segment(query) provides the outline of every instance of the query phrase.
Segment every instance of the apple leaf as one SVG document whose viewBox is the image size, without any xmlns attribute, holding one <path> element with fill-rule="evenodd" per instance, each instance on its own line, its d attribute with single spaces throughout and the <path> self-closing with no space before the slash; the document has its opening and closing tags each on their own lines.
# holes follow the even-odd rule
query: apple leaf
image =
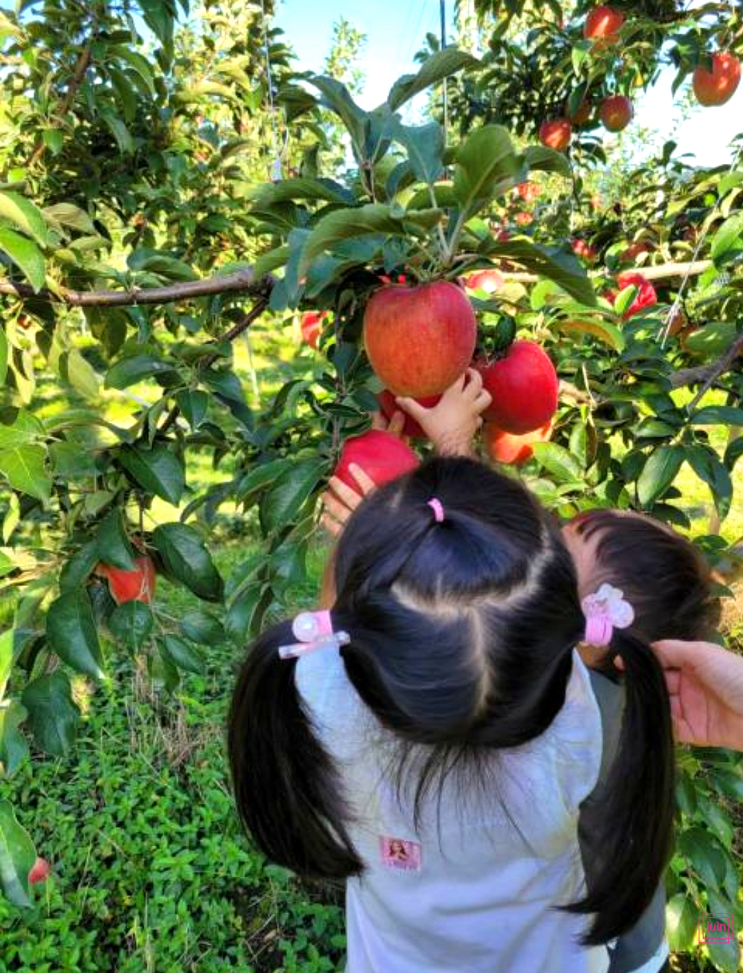
<svg viewBox="0 0 743 973">
<path fill-rule="evenodd" d="M 18 907 L 30 907 L 31 903 L 28 877 L 36 859 L 36 851 L 29 835 L 16 819 L 14 809 L 8 800 L 0 800 L 0 882 L 7 899 Z"/>
<path fill-rule="evenodd" d="M 35 291 L 39 291 L 44 285 L 46 277 L 45 262 L 41 251 L 35 242 L 4 226 L 0 226 L 0 248 L 21 270 Z"/>
<path fill-rule="evenodd" d="M 411 74 L 405 75 L 398 79 L 389 91 L 387 98 L 387 103 L 392 111 L 396 111 L 404 104 L 420 92 L 465 68 L 474 68 L 479 66 L 480 62 L 471 54 L 449 47 L 435 53 L 424 62 L 417 74 Z"/>
<path fill-rule="evenodd" d="M 468 219 L 487 206 L 492 200 L 517 184 L 526 180 L 528 175 L 524 157 L 516 153 L 507 130 L 499 125 L 489 125 L 473 131 L 461 145 L 455 156 L 454 192 L 464 217 Z"/>
<path fill-rule="evenodd" d="M 47 616 L 47 635 L 52 650 L 65 662 L 76 670 L 97 679 L 103 676 L 101 651 L 91 603 L 85 588 L 63 594 L 50 606 Z"/>
<path fill-rule="evenodd" d="M 577 258 L 561 249 L 544 247 L 526 239 L 514 239 L 501 242 L 488 238 L 480 245 L 479 250 L 482 254 L 492 258 L 511 259 L 521 264 L 526 270 L 549 279 L 556 283 L 572 297 L 587 307 L 596 306 L 596 296 L 585 269 Z"/>
<path fill-rule="evenodd" d="M 436 122 L 414 127 L 402 125 L 396 118 L 388 125 L 388 132 L 391 138 L 403 145 L 407 152 L 412 169 L 417 179 L 431 185 L 441 176 L 444 168 L 443 160 L 445 145 L 444 129 Z"/>
<path fill-rule="evenodd" d="M 42 211 L 28 199 L 13 192 L 0 192 L 0 218 L 9 222 L 32 238 L 43 248 L 48 247 L 48 236 L 46 223 Z"/>
</svg>

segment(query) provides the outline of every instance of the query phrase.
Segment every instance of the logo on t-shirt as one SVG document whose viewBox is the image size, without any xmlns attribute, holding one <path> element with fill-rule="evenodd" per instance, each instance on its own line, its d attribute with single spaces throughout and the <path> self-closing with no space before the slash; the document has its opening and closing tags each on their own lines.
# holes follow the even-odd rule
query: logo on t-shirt
<svg viewBox="0 0 743 973">
<path fill-rule="evenodd" d="M 387 868 L 406 871 L 421 871 L 421 847 L 419 843 L 391 837 L 379 836 L 380 852 L 382 863 Z"/>
</svg>

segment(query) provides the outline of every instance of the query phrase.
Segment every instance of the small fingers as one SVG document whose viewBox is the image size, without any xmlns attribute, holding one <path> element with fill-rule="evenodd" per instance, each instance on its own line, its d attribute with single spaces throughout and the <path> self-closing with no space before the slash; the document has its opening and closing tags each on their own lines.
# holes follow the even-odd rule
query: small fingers
<svg viewBox="0 0 743 973">
<path fill-rule="evenodd" d="M 483 389 L 483 381 L 481 373 L 472 368 L 468 368 L 463 377 L 467 383 L 464 389 L 464 394 L 475 401 Z"/>
<path fill-rule="evenodd" d="M 395 402 L 401 410 L 419 422 L 430 410 L 421 405 L 414 398 L 406 397 L 398 397 Z"/>
<path fill-rule="evenodd" d="M 371 414 L 372 422 L 372 429 L 383 431 L 387 430 L 388 426 L 387 421 L 381 411 L 376 411 Z"/>
<path fill-rule="evenodd" d="M 479 414 L 483 413 L 492 403 L 492 396 L 487 391 L 483 389 L 474 400 L 473 406 L 478 413 Z"/>
<path fill-rule="evenodd" d="M 390 420 L 387 429 L 388 432 L 400 438 L 402 437 L 406 420 L 406 416 L 404 412 L 400 410 L 396 410 Z"/>
<path fill-rule="evenodd" d="M 323 510 L 335 520 L 342 524 L 347 520 L 354 510 L 340 500 L 332 493 L 328 491 L 322 497 Z"/>
<path fill-rule="evenodd" d="M 325 511 L 321 516 L 320 521 L 320 525 L 331 534 L 331 536 L 336 537 L 340 536 L 343 526 L 336 521 Z"/>
<path fill-rule="evenodd" d="M 364 497 L 376 489 L 376 484 L 366 472 L 361 467 L 356 464 L 350 464 L 349 471 L 354 478 L 361 489 Z M 355 494 L 356 498 L 354 505 L 354 510 L 362 498 Z"/>
<path fill-rule="evenodd" d="M 343 505 L 350 510 L 354 510 L 359 505 L 361 498 L 356 490 L 355 490 L 338 477 L 332 476 L 328 484 L 329 489 L 323 496 L 323 501 L 327 495 L 333 495 L 341 501 Z"/>
</svg>

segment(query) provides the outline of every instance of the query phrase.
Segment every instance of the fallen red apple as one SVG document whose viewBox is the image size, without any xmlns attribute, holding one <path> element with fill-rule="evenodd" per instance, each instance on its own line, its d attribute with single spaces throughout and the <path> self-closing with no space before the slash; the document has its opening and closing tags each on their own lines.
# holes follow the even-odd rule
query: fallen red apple
<svg viewBox="0 0 743 973">
<path fill-rule="evenodd" d="M 618 132 L 624 129 L 629 124 L 633 117 L 634 111 L 631 100 L 625 96 L 616 95 L 607 98 L 602 101 L 599 111 L 600 118 L 605 128 L 612 132 Z"/>
<path fill-rule="evenodd" d="M 362 435 L 348 439 L 344 444 L 334 475 L 356 492 L 360 492 L 358 484 L 350 471 L 351 464 L 356 464 L 379 486 L 397 478 L 417 468 L 420 464 L 418 457 L 401 439 L 385 431 L 377 430 L 370 430 Z"/>
<path fill-rule="evenodd" d="M 553 430 L 553 422 L 551 421 L 540 428 L 524 434 L 518 435 L 506 432 L 498 427 L 495 423 L 486 422 L 483 429 L 483 441 L 488 454 L 495 462 L 520 466 L 527 462 L 533 455 L 533 444 L 539 442 L 545 442 L 549 440 Z"/>
<path fill-rule="evenodd" d="M 419 397 L 441 394 L 464 372 L 470 363 L 476 342 L 477 326 L 475 315 L 469 300 L 462 288 L 448 281 L 437 281 L 416 286 L 387 286 L 376 291 L 368 303 L 364 317 L 364 344 L 372 368 L 385 385 L 396 395 Z"/>
<path fill-rule="evenodd" d="M 389 421 L 396 411 L 402 411 L 397 404 L 395 395 L 389 390 L 385 389 L 378 394 L 377 399 L 383 416 Z M 413 439 L 424 439 L 428 437 L 417 421 L 410 416 L 406 414 L 405 423 L 402 434 Z M 440 402 L 441 395 L 418 398 L 417 402 L 425 408 L 431 408 Z"/>
<path fill-rule="evenodd" d="M 302 314 L 301 327 L 301 331 L 304 341 L 313 348 L 317 348 L 322 327 L 323 321 L 329 316 L 327 311 L 318 312 L 314 311 L 309 311 Z"/>
<path fill-rule="evenodd" d="M 712 56 L 712 71 L 707 70 L 703 65 L 698 65 L 693 74 L 693 90 L 698 102 L 704 106 L 718 106 L 726 103 L 734 94 L 739 84 L 741 76 L 741 65 L 739 59 L 729 52 L 715 52 Z"/>
<path fill-rule="evenodd" d="M 97 568 L 97 573 L 108 579 L 109 589 L 112 597 L 117 604 L 122 604 L 133 600 L 149 603 L 154 595 L 156 582 L 156 574 L 154 565 L 151 558 L 144 556 L 135 559 L 136 568 L 132 570 L 124 570 L 111 565 L 100 563 Z"/>
<path fill-rule="evenodd" d="M 594 8 L 588 15 L 584 24 L 583 32 L 584 38 L 600 42 L 600 46 L 616 43 L 619 39 L 618 33 L 624 22 L 624 17 L 622 13 L 607 5 L 601 5 Z"/>
<path fill-rule="evenodd" d="M 465 285 L 466 289 L 471 291 L 478 290 L 483 290 L 489 293 L 494 293 L 502 287 L 504 283 L 504 278 L 497 270 L 491 269 L 485 269 L 470 274 L 465 280 Z"/>
<path fill-rule="evenodd" d="M 559 118 L 542 122 L 539 129 L 539 139 L 542 144 L 557 151 L 565 151 L 570 144 L 571 132 L 571 124 L 566 118 Z"/>
<path fill-rule="evenodd" d="M 28 882 L 33 885 L 46 881 L 50 875 L 51 869 L 49 862 L 42 857 L 37 857 L 35 862 L 28 874 Z"/>
<path fill-rule="evenodd" d="M 634 285 L 637 289 L 637 293 L 633 301 L 622 316 L 623 320 L 627 320 L 645 309 L 657 303 L 657 295 L 651 282 L 641 273 L 628 271 L 620 274 L 616 277 L 620 290 Z M 609 298 L 613 304 L 616 299 L 617 292 L 611 291 Z"/>
<path fill-rule="evenodd" d="M 516 340 L 510 347 L 504 357 L 490 361 L 481 358 L 473 365 L 482 374 L 484 387 L 492 396 L 492 403 L 483 414 L 485 419 L 492 421 L 503 431 L 516 434 L 523 434 L 540 428 L 550 421 L 557 409 L 558 397 L 558 378 L 552 361 L 540 346 L 527 340 Z"/>
</svg>

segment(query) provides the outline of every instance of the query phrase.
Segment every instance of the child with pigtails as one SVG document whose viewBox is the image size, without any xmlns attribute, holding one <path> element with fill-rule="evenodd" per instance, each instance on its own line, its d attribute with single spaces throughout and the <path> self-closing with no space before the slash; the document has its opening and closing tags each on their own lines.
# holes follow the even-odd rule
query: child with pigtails
<svg viewBox="0 0 743 973">
<path fill-rule="evenodd" d="M 673 753 L 669 704 L 662 672 L 649 645 L 648 625 L 699 625 L 714 619 L 703 566 L 678 538 L 643 518 L 605 512 L 562 531 L 520 483 L 467 458 L 449 454 L 375 490 L 357 473 L 361 488 L 370 488 L 362 503 L 338 493 L 326 502 L 326 522 L 340 533 L 328 607 L 269 628 L 253 645 L 238 677 L 229 722 L 230 758 L 238 810 L 253 839 L 269 857 L 303 875 L 346 879 L 349 973 L 506 973 L 658 970 L 664 963 L 659 887 L 672 840 Z M 484 398 L 461 383 L 427 416 L 401 401 L 446 453 L 468 452 Z M 647 575 L 632 586 L 632 562 L 618 539 L 644 550 L 651 539 L 663 556 L 664 592 L 647 591 Z M 625 669 L 621 691 L 589 667 L 615 672 L 614 659 Z"/>
</svg>

